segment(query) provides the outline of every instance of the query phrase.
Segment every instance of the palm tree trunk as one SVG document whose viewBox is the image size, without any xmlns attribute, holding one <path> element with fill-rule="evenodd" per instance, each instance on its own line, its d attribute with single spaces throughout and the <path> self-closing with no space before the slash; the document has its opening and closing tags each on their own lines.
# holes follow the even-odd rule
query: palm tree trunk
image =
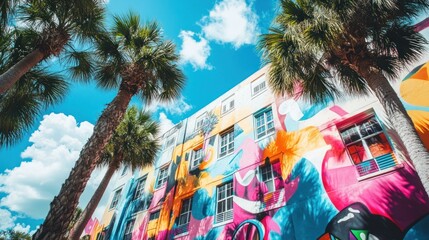
<svg viewBox="0 0 429 240">
<path fill-rule="evenodd" d="M 44 222 L 33 236 L 33 240 L 58 240 L 66 238 L 67 228 L 71 222 L 72 216 L 78 204 L 78 200 L 84 189 L 103 151 L 123 117 L 132 96 L 136 93 L 137 89 L 132 90 L 123 82 L 117 95 L 102 113 L 96 124 L 92 135 L 81 151 L 80 155 L 68 178 L 62 186 L 58 196 L 54 197 L 53 201 L 51 202 L 50 209 Z"/>
<path fill-rule="evenodd" d="M 69 237 L 70 240 L 79 240 L 82 233 L 85 229 L 86 225 L 96 209 L 113 175 L 117 169 L 116 161 L 112 161 L 109 165 L 106 173 L 95 192 L 77 221 L 70 232 Z"/>
<path fill-rule="evenodd" d="M 9 89 L 26 73 L 32 68 L 45 58 L 45 56 L 42 51 L 41 52 L 38 48 L 27 55 L 22 59 L 5 72 L 0 75 L 0 94 L 4 93 Z"/>
<path fill-rule="evenodd" d="M 411 160 L 427 194 L 429 195 L 429 154 L 417 133 L 411 119 L 407 113 L 397 94 L 388 81 L 378 70 L 370 70 L 361 74 L 366 80 L 371 90 L 373 91 L 383 107 L 392 125 L 402 140 Z"/>
</svg>

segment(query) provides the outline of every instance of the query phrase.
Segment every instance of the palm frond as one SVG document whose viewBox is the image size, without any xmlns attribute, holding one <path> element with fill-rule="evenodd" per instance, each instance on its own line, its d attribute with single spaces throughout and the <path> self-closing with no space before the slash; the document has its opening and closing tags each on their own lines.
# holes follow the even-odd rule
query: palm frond
<svg viewBox="0 0 429 240">
<path fill-rule="evenodd" d="M 135 36 L 137 36 L 139 29 L 141 28 L 140 23 L 140 16 L 134 13 L 130 12 L 127 15 L 123 16 L 119 15 L 115 15 L 114 18 L 114 24 L 112 30 L 112 32 L 114 36 L 119 38 L 123 41 L 123 45 L 126 47 L 132 47 L 133 40 Z"/>
<path fill-rule="evenodd" d="M 117 88 L 120 84 L 121 78 L 119 73 L 120 69 L 119 70 L 120 65 L 117 65 L 113 62 L 110 63 L 100 64 L 96 67 L 95 76 L 94 76 L 96 80 L 98 86 L 104 89 L 112 89 Z"/>
<path fill-rule="evenodd" d="M 73 48 L 69 48 L 65 55 L 62 59 L 66 61 L 69 66 L 68 70 L 72 79 L 86 83 L 90 81 L 95 68 L 94 62 L 96 61 L 92 57 L 93 53 L 88 50 L 84 50 L 78 51 Z"/>
</svg>

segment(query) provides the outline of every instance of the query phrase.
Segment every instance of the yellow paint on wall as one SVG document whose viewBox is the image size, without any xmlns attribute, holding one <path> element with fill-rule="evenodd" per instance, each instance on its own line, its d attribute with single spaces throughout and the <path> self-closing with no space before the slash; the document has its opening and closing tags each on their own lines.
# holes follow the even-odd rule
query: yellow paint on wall
<svg viewBox="0 0 429 240">
<path fill-rule="evenodd" d="M 427 150 L 429 150 L 429 112 L 420 111 L 416 110 L 408 110 L 407 112 L 408 114 L 411 118 L 417 131 L 417 132 L 422 140 Z"/>
</svg>

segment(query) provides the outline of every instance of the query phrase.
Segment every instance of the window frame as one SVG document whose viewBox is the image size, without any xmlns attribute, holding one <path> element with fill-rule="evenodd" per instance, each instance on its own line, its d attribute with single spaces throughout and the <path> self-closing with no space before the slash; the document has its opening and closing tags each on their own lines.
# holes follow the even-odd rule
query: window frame
<svg viewBox="0 0 429 240">
<path fill-rule="evenodd" d="M 203 113 L 197 117 L 195 121 L 194 132 L 199 132 L 202 128 L 203 127 L 205 118 L 206 118 L 207 112 L 205 112 Z"/>
<path fill-rule="evenodd" d="M 235 107 L 235 101 L 234 94 L 231 95 L 222 101 L 221 106 L 221 115 L 224 115 L 232 111 Z M 225 106 L 225 111 L 224 109 Z"/>
<path fill-rule="evenodd" d="M 275 133 L 275 127 L 273 111 L 271 106 L 262 109 L 253 114 L 254 124 L 255 128 L 255 139 L 258 140 L 271 135 L 271 134 Z M 258 123 L 261 122 L 257 120 L 261 117 L 262 115 L 263 120 L 263 124 L 259 126 Z M 261 132 L 264 134 L 258 134 L 258 129 L 260 129 L 261 128 L 265 129 Z M 268 122 L 268 114 L 266 114 L 270 112 L 271 114 L 271 118 Z M 269 128 L 268 126 L 271 125 L 272 123 L 272 127 Z"/>
<path fill-rule="evenodd" d="M 147 174 L 141 177 L 136 181 L 138 181 L 133 195 L 133 201 L 138 199 L 143 195 L 147 179 Z M 143 182 L 144 182 L 144 184 L 140 184 Z M 144 186 L 141 186 L 142 185 Z"/>
<path fill-rule="evenodd" d="M 156 180 L 156 184 L 155 189 L 157 189 L 159 188 L 167 182 L 168 180 L 169 174 L 168 176 L 169 170 L 169 166 L 168 164 L 164 166 L 160 168 L 159 167 L 158 175 Z M 161 176 L 164 178 L 160 178 L 162 170 L 163 171 L 165 171 L 165 176 Z"/>
<path fill-rule="evenodd" d="M 251 82 L 251 96 L 254 97 L 259 95 L 264 92 L 267 88 L 267 85 L 266 78 L 265 74 L 263 74 L 255 80 Z M 255 89 L 256 88 L 259 87 L 257 90 L 256 92 Z M 261 87 L 259 86 L 264 85 Z"/>
<path fill-rule="evenodd" d="M 123 239 L 131 239 L 135 223 L 136 218 L 133 218 L 129 220 L 126 223 L 126 225 L 124 231 L 124 235 Z"/>
<path fill-rule="evenodd" d="M 345 147 L 345 149 L 353 165 L 357 165 L 363 162 L 371 160 L 375 158 L 370 150 L 367 140 L 378 135 L 383 134 L 386 139 L 392 153 L 393 149 L 391 142 L 389 140 L 388 136 L 383 127 L 383 126 L 374 113 L 369 115 L 366 115 L 358 119 L 351 119 L 352 122 L 346 125 L 344 125 L 338 128 L 339 134 L 342 141 Z M 358 143 L 361 142 L 366 155 L 369 157 L 365 160 L 360 159 L 360 163 L 356 163 L 349 150 L 348 146 Z M 372 119 L 375 119 L 376 123 L 377 123 L 381 130 L 365 136 L 364 137 L 360 131 L 360 126 L 365 123 Z M 353 128 L 357 134 L 359 138 L 357 140 L 353 140 L 347 143 L 343 136 L 343 132 Z"/>
<path fill-rule="evenodd" d="M 186 226 L 190 222 L 192 210 L 192 196 L 182 200 L 181 205 L 181 206 L 177 222 L 177 226 L 179 227 Z M 184 212 L 184 208 L 186 200 L 187 201 L 189 201 L 187 207 L 188 205 L 188 209 Z M 182 215 L 185 216 L 186 214 L 186 221 L 181 223 Z"/>
<path fill-rule="evenodd" d="M 150 221 L 154 220 L 159 219 L 161 209 L 160 209 L 150 212 L 149 217 L 149 221 Z M 156 217 L 152 217 L 154 216 L 156 215 Z"/>
<path fill-rule="evenodd" d="M 235 149 L 234 143 L 235 144 L 234 126 L 232 127 L 231 127 L 219 134 L 219 158 L 221 158 L 229 155 L 233 153 Z M 222 147 L 223 149 L 225 146 L 225 151 L 222 151 Z M 225 137 L 225 142 L 223 141 L 224 139 Z"/>
<path fill-rule="evenodd" d="M 234 194 L 233 191 L 233 183 L 234 182 L 231 181 L 224 183 L 216 187 L 216 204 L 215 215 L 215 219 L 214 223 L 216 224 L 220 224 L 225 223 L 229 221 L 232 221 L 233 217 L 233 204 L 234 206 L 233 199 Z M 225 216 L 222 221 L 218 221 L 218 216 L 222 214 Z M 223 202 L 224 210 L 221 212 L 219 212 L 219 207 Z M 225 193 L 225 197 L 221 198 L 220 196 L 223 192 Z M 229 199 L 230 201 L 230 206 L 232 207 L 228 208 Z M 229 196 L 228 194 L 228 190 L 230 190 L 231 194 Z M 221 188 L 225 188 L 224 190 Z M 230 187 L 227 186 L 230 185 Z"/>
<path fill-rule="evenodd" d="M 192 150 L 191 155 L 190 166 L 190 170 L 193 170 L 199 167 L 199 166 L 202 162 L 204 158 L 204 149 L 201 147 L 200 147 Z M 195 159 L 196 155 L 197 157 L 197 152 L 201 152 L 198 159 Z M 198 162 L 196 165 L 195 162 Z M 196 161 L 197 160 L 199 161 Z"/>
<path fill-rule="evenodd" d="M 266 185 L 268 189 L 268 192 L 265 193 L 270 193 L 274 192 L 279 189 L 276 189 L 275 179 L 276 177 L 274 176 L 273 163 L 267 163 L 269 164 L 264 164 L 259 166 L 259 174 L 261 178 L 262 182 L 264 182 Z M 265 168 L 269 168 L 270 178 L 264 180 L 264 169 L 267 169 Z M 272 186 L 272 190 L 270 192 L 267 182 L 271 182 Z"/>
<path fill-rule="evenodd" d="M 110 209 L 115 209 L 117 206 L 121 197 L 123 188 L 121 187 L 119 188 L 118 189 L 114 191 L 114 194 L 111 202 L 110 205 L 109 209 L 112 210 Z"/>
<path fill-rule="evenodd" d="M 175 146 L 176 142 L 176 136 L 175 131 L 174 133 L 167 137 L 165 139 L 163 146 L 163 151 L 165 151 Z"/>
</svg>

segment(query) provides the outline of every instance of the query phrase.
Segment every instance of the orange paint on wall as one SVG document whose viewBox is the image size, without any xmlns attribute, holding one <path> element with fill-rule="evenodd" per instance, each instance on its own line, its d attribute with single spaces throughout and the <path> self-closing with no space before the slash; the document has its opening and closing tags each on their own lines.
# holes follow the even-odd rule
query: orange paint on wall
<svg viewBox="0 0 429 240">
<path fill-rule="evenodd" d="M 280 162 L 282 170 L 282 175 L 283 179 L 287 179 L 291 172 L 296 162 L 302 158 L 305 153 L 316 149 L 321 147 L 326 146 L 324 139 L 318 128 L 311 126 L 298 131 L 288 132 L 282 130 L 278 131 L 275 140 L 269 143 L 269 144 L 264 150 L 262 159 L 265 159 L 267 157 L 271 158 L 276 155 L 281 155 Z"/>
</svg>

